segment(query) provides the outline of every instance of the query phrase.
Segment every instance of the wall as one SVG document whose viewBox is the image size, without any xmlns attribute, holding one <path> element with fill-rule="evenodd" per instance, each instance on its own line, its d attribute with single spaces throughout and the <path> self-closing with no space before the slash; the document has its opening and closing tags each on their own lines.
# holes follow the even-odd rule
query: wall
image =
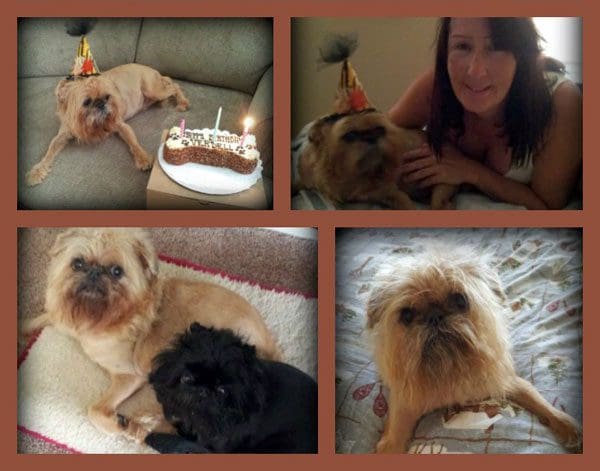
<svg viewBox="0 0 600 471">
<path fill-rule="evenodd" d="M 334 64 L 323 68 L 318 65 L 320 45 L 327 34 L 334 32 L 358 32 L 359 47 L 350 59 L 362 83 L 373 106 L 386 112 L 415 78 L 433 64 L 433 48 L 438 18 L 294 18 L 292 24 L 292 138 L 308 122 L 318 116 L 330 113 L 340 76 L 340 64 Z"/>
</svg>

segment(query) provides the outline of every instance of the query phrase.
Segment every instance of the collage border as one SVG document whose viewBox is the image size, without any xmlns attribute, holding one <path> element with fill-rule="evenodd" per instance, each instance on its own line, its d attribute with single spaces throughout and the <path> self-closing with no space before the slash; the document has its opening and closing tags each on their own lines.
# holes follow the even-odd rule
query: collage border
<svg viewBox="0 0 600 471">
<path fill-rule="evenodd" d="M 589 0 L 423 0 L 416 2 L 401 0 L 170 0 L 105 0 L 97 3 L 66 0 L 9 0 L 4 2 L 1 32 L 5 72 L 0 78 L 8 95 L 4 101 L 5 114 L 0 117 L 6 152 L 0 185 L 3 225 L 1 250 L 4 266 L 1 292 L 8 318 L 8 327 L 2 334 L 5 368 L 14 368 L 17 300 L 17 229 L 22 227 L 99 226 L 132 226 L 167 227 L 191 226 L 212 227 L 265 226 L 318 227 L 318 236 L 319 454 L 310 456 L 207 456 L 187 458 L 183 456 L 40 456 L 16 454 L 16 375 L 9 374 L 11 387 L 2 390 L 3 423 L 1 444 L 6 464 L 19 469 L 59 467 L 63 470 L 77 469 L 83 465 L 92 470 L 117 465 L 142 466 L 146 469 L 162 469 L 167 464 L 181 463 L 190 466 L 249 467 L 264 470 L 284 468 L 289 470 L 338 466 L 351 470 L 390 465 L 416 466 L 427 469 L 439 466 L 460 468 L 479 467 L 502 469 L 517 464 L 556 469 L 569 465 L 592 467 L 598 453 L 593 446 L 597 433 L 598 404 L 593 400 L 598 394 L 599 374 L 596 364 L 600 349 L 590 337 L 598 328 L 599 321 L 593 314 L 600 306 L 600 291 L 594 288 L 593 280 L 600 280 L 598 252 L 593 242 L 599 240 L 597 203 L 600 199 L 600 185 L 594 183 L 594 175 L 600 175 L 599 164 L 593 153 L 593 140 L 597 121 L 592 104 L 600 102 L 593 86 L 586 86 L 586 97 L 583 109 L 583 151 L 584 155 L 583 194 L 584 209 L 579 211 L 466 211 L 447 212 L 429 211 L 352 211 L 331 213 L 291 210 L 289 145 L 291 141 L 290 26 L 292 17 L 329 16 L 440 16 L 451 15 L 474 16 L 583 16 L 583 81 L 589 84 L 599 83 L 600 61 L 594 59 L 593 44 L 600 44 L 600 28 L 595 1 Z M 538 456 L 526 455 L 465 456 L 418 458 L 411 456 L 335 455 L 334 327 L 335 307 L 335 229 L 345 227 L 577 227 L 583 229 L 583 304 L 590 315 L 584 318 L 584 438 L 588 449 L 581 455 Z M 205 17 L 228 16 L 273 17 L 274 51 L 274 203 L 271 211 L 17 211 L 17 121 L 16 71 L 17 67 L 17 17 L 41 17 L 84 16 Z"/>
</svg>

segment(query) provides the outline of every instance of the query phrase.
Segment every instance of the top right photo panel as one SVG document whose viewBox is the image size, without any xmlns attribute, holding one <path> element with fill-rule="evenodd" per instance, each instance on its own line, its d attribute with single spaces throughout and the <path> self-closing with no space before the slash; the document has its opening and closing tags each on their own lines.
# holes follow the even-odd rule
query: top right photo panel
<svg viewBox="0 0 600 471">
<path fill-rule="evenodd" d="M 292 18 L 291 84 L 292 136 L 291 209 L 299 210 L 376 209 L 413 210 L 582 210 L 582 105 L 583 101 L 582 46 L 583 21 L 578 17 L 546 17 L 340 18 Z"/>
</svg>

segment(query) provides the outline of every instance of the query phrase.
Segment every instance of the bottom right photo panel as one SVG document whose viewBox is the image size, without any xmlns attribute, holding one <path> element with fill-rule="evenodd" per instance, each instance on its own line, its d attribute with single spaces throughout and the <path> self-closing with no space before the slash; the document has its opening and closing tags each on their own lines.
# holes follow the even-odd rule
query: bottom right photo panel
<svg viewBox="0 0 600 471">
<path fill-rule="evenodd" d="M 582 453 L 582 343 L 583 321 L 582 288 L 582 230 L 578 228 L 435 229 L 429 228 L 342 228 L 336 230 L 336 453 L 404 453 L 427 454 L 454 453 L 496 454 L 501 453 Z"/>
</svg>

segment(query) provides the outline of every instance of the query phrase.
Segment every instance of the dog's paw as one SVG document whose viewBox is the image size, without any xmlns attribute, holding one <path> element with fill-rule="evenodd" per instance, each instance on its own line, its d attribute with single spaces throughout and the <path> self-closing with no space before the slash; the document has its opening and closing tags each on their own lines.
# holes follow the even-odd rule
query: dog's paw
<svg viewBox="0 0 600 471">
<path fill-rule="evenodd" d="M 431 205 L 431 209 L 434 210 L 454 210 L 456 207 L 454 200 L 455 199 L 447 199 L 439 201 L 435 201 L 432 199 Z"/>
<path fill-rule="evenodd" d="M 90 406 L 88 409 L 88 417 L 90 421 L 98 430 L 107 434 L 121 434 L 123 429 L 121 425 L 122 419 L 114 413 L 111 413 L 94 406 Z"/>
<path fill-rule="evenodd" d="M 181 99 L 183 100 L 179 100 L 176 106 L 176 110 L 179 111 L 187 111 L 189 108 L 189 101 L 186 99 Z"/>
<path fill-rule="evenodd" d="M 26 183 L 30 186 L 34 186 L 41 183 L 47 176 L 50 170 L 45 166 L 40 163 L 38 163 L 27 173 L 26 178 Z"/>
<path fill-rule="evenodd" d="M 152 167 L 153 159 L 151 156 L 144 151 L 134 153 L 134 159 L 136 167 L 140 170 L 144 171 L 148 170 Z"/>
<path fill-rule="evenodd" d="M 551 427 L 565 448 L 571 453 L 581 453 L 583 446 L 583 439 L 582 430 L 579 424 L 569 415 L 561 413 L 559 417 L 551 422 Z"/>
</svg>

